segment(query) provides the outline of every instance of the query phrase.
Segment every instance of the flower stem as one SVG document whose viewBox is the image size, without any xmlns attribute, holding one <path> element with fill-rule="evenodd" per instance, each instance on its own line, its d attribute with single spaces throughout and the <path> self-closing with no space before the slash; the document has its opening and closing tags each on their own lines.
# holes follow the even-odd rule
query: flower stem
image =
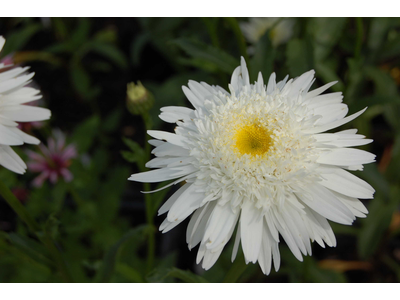
<svg viewBox="0 0 400 300">
<path fill-rule="evenodd" d="M 0 194 L 15 212 L 19 217 L 28 227 L 31 232 L 36 234 L 38 238 L 48 249 L 56 263 L 65 282 L 73 282 L 72 278 L 62 257 L 59 251 L 55 245 L 51 237 L 47 231 L 43 231 L 41 227 L 32 217 L 25 208 L 10 190 L 1 180 L 0 183 Z"/>
<path fill-rule="evenodd" d="M 41 229 L 37 222 L 32 218 L 21 203 L 10 190 L 1 180 L 0 182 L 0 193 L 5 200 L 11 207 L 20 218 L 23 222 L 25 222 L 29 229 L 34 233 L 38 233 Z"/>
<path fill-rule="evenodd" d="M 237 282 L 237 281 L 246 269 L 248 265 L 246 264 L 245 263 L 242 257 L 237 257 L 232 266 L 225 277 L 223 281 L 225 283 L 233 283 Z"/>
<path fill-rule="evenodd" d="M 363 25 L 362 18 L 357 16 L 356 21 L 357 32 L 356 43 L 355 51 L 354 55 L 357 60 L 360 57 L 362 45 L 363 35 Z"/>
<path fill-rule="evenodd" d="M 155 254 L 155 232 L 153 229 L 148 232 L 147 260 L 147 273 L 151 271 L 153 267 Z M 146 213 L 146 221 L 150 228 L 154 228 L 153 211 L 153 203 L 151 194 L 144 194 L 145 199 Z M 150 145 L 148 142 L 149 137 L 146 135 L 145 144 L 145 152 L 144 163 L 139 167 L 141 172 L 146 171 L 145 162 L 149 161 L 151 156 L 150 150 Z M 151 129 L 151 123 L 150 116 L 147 114 L 142 115 L 144 123 L 145 123 L 146 131 Z M 144 183 L 143 185 L 144 191 L 150 191 L 151 187 L 149 183 Z"/>
</svg>

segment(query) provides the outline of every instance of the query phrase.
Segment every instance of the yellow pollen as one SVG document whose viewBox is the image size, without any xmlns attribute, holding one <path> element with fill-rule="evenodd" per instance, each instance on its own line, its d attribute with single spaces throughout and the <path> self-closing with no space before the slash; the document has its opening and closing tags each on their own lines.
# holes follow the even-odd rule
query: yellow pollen
<svg viewBox="0 0 400 300">
<path fill-rule="evenodd" d="M 252 124 L 243 126 L 237 130 L 234 136 L 234 140 L 236 143 L 232 145 L 236 151 L 243 155 L 248 154 L 252 156 L 262 155 L 268 151 L 273 142 L 271 136 L 271 132 L 256 122 Z"/>
</svg>

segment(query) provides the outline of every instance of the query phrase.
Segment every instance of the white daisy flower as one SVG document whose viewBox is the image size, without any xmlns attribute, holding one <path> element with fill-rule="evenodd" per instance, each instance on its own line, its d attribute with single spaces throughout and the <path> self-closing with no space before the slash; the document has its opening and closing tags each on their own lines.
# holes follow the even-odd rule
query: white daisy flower
<svg viewBox="0 0 400 300">
<path fill-rule="evenodd" d="M 295 23 L 295 19 L 282 19 L 278 24 L 277 21 L 281 18 L 273 17 L 251 17 L 248 22 L 241 22 L 240 27 L 246 39 L 251 43 L 257 43 L 261 37 L 265 34 L 265 32 L 277 23 L 277 24 L 271 31 L 270 34 L 271 42 L 275 47 L 289 40 L 293 33 L 293 27 Z"/>
<path fill-rule="evenodd" d="M 21 174 L 25 173 L 27 167 L 23 160 L 18 156 L 10 146 L 22 145 L 23 143 L 36 144 L 41 143 L 38 139 L 25 133 L 17 128 L 19 122 L 30 122 L 46 120 L 50 118 L 51 112 L 47 109 L 24 104 L 41 98 L 40 91 L 30 87 L 24 86 L 29 83 L 34 75 L 34 73 L 26 73 L 29 67 L 18 67 L 10 69 L 10 65 L 5 66 L 3 63 L 0 63 L 0 165 L 16 173 Z M 0 52 L 5 43 L 5 39 L 0 35 Z"/>
<path fill-rule="evenodd" d="M 263 272 L 269 275 L 272 262 L 277 271 L 280 264 L 279 241 L 283 238 L 297 259 L 302 260 L 302 255 L 312 255 L 311 242 L 315 241 L 323 247 L 336 245 L 335 237 L 327 219 L 338 223 L 350 225 L 358 217 L 365 217 L 367 210 L 358 199 L 373 199 L 374 188 L 346 170 L 363 170 L 363 164 L 374 162 L 375 155 L 362 150 L 350 148 L 373 142 L 353 129 L 332 133 L 323 133 L 351 121 L 363 113 L 366 109 L 346 117 L 348 106 L 342 103 L 342 93 L 321 94 L 336 82 L 330 83 L 312 91 L 308 91 L 314 81 L 314 71 L 310 71 L 293 80 L 276 82 L 274 72 L 265 87 L 261 72 L 255 84 L 251 84 L 245 62 L 242 57 L 241 65 L 234 70 L 229 87 L 230 93 L 218 86 L 211 86 L 203 82 L 190 81 L 183 91 L 195 109 L 171 106 L 162 108 L 160 118 L 168 123 L 176 123 L 175 133 L 151 130 L 147 133 L 155 139 L 149 141 L 155 148 L 152 152 L 156 157 L 147 163 L 146 167 L 159 169 L 132 175 L 129 179 L 140 182 L 158 182 L 177 178 L 172 184 L 187 182 L 169 198 L 159 210 L 159 214 L 169 213 L 159 229 L 164 233 L 172 229 L 193 213 L 187 229 L 187 242 L 190 250 L 200 243 L 197 259 L 204 269 L 209 269 L 216 261 L 237 227 L 232 260 L 235 259 L 240 241 L 246 262 L 258 262 Z"/>
</svg>

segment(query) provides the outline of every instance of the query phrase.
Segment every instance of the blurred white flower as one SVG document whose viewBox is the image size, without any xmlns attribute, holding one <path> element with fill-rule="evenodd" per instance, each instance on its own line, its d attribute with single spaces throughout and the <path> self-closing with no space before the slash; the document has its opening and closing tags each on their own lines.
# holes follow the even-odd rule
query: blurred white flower
<svg viewBox="0 0 400 300">
<path fill-rule="evenodd" d="M 241 22 L 240 27 L 246 39 L 251 43 L 255 44 L 266 32 L 270 28 L 277 23 L 277 26 L 273 27 L 270 33 L 271 42 L 274 47 L 286 42 L 289 40 L 293 33 L 293 27 L 295 23 L 295 20 L 290 18 L 288 20 L 287 18 L 280 20 L 278 24 L 277 21 L 281 18 L 273 17 L 252 17 L 254 18 L 249 18 L 249 22 Z"/>
<path fill-rule="evenodd" d="M 25 104 L 29 102 L 37 100 L 41 98 L 40 91 L 30 87 L 25 87 L 29 83 L 34 75 L 34 73 L 27 73 L 28 67 L 13 67 L 0 62 L 0 165 L 19 174 L 23 174 L 26 169 L 26 165 L 23 161 L 14 151 L 10 146 L 22 145 L 23 143 L 36 144 L 41 143 L 38 139 L 25 133 L 18 128 L 18 122 L 34 122 L 49 119 L 51 114 L 50 110 Z M 0 35 L 0 52 L 5 43 L 5 39 Z"/>
<path fill-rule="evenodd" d="M 321 94 L 336 82 L 331 83 L 309 92 L 314 79 L 314 71 L 306 72 L 298 78 L 276 82 L 274 72 L 265 86 L 261 72 L 255 84 L 251 84 L 245 62 L 242 57 L 241 65 L 234 70 L 229 87 L 230 93 L 218 86 L 211 86 L 203 82 L 190 81 L 183 91 L 195 109 L 171 106 L 162 108 L 160 118 L 169 123 L 176 123 L 175 133 L 151 130 L 147 133 L 155 139 L 149 141 L 155 148 L 152 152 L 156 157 L 147 163 L 147 167 L 160 169 L 132 175 L 129 179 L 141 182 L 159 182 L 175 179 L 170 185 L 186 181 L 184 185 L 167 200 L 159 210 L 159 214 L 169 213 L 159 229 L 166 233 L 193 213 L 188 225 L 186 238 L 190 250 L 200 243 L 196 262 L 208 270 L 216 261 L 236 229 L 236 237 L 232 256 L 233 260 L 241 243 L 246 263 L 258 262 L 265 275 L 270 273 L 272 262 L 277 271 L 280 265 L 280 253 L 278 247 L 281 235 L 297 259 L 302 260 L 302 255 L 311 255 L 311 242 L 315 241 L 323 247 L 336 245 L 335 237 L 327 219 L 339 223 L 349 225 L 358 217 L 365 217 L 367 210 L 358 199 L 373 199 L 374 188 L 346 170 L 363 170 L 363 164 L 374 162 L 375 154 L 349 147 L 364 145 L 373 142 L 353 129 L 330 133 L 325 132 L 349 122 L 363 113 L 365 109 L 347 117 L 348 107 L 342 103 L 342 93 Z"/>
</svg>

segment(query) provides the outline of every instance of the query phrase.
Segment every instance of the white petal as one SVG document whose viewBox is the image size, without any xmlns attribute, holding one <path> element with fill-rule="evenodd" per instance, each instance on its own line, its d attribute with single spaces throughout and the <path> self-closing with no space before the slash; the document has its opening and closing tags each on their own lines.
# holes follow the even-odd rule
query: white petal
<svg viewBox="0 0 400 300">
<path fill-rule="evenodd" d="M 177 156 L 182 157 L 189 156 L 189 150 L 181 147 L 182 146 L 177 146 L 172 144 L 168 142 L 163 142 L 163 144 L 156 147 L 150 152 L 156 156 Z"/>
<path fill-rule="evenodd" d="M 358 149 L 346 148 L 336 148 L 338 149 L 333 149 L 324 154 L 321 155 L 317 160 L 318 163 L 331 165 L 342 166 L 349 166 L 354 165 L 371 163 L 375 161 L 375 155 L 366 151 Z"/>
<path fill-rule="evenodd" d="M 242 211 L 240 221 L 240 228 L 242 244 L 242 248 L 244 253 L 245 258 L 249 261 L 255 263 L 257 260 L 261 245 L 263 220 L 260 210 L 256 208 L 253 202 L 248 200 L 249 201 L 245 201 L 242 207 Z"/>
<path fill-rule="evenodd" d="M 236 225 L 239 214 L 239 210 L 233 211 L 229 202 L 223 206 L 217 204 L 213 211 L 203 238 L 203 241 L 207 241 L 206 246 L 207 249 L 214 249 L 218 247 L 223 246 L 227 243 L 230 237 L 229 234 L 233 229 Z"/>
<path fill-rule="evenodd" d="M 326 84 L 323 86 L 312 91 L 307 93 L 307 94 L 303 99 L 305 102 L 308 98 L 309 99 L 313 98 L 319 95 L 332 86 L 338 82 L 339 81 L 333 81 L 335 82 L 331 82 L 327 84 Z"/>
<path fill-rule="evenodd" d="M 23 141 L 24 143 L 33 144 L 37 145 L 40 144 L 40 140 L 32 136 L 27 134 L 16 127 L 10 127 L 9 129 L 16 134 L 18 134 Z"/>
<path fill-rule="evenodd" d="M 26 169 L 26 165 L 22 160 L 11 148 L 11 147 L 3 145 L 0 145 L 0 165 L 16 173 L 20 174 L 24 174 Z"/>
<path fill-rule="evenodd" d="M 191 249 L 197 245 L 203 238 L 209 218 L 216 204 L 216 200 L 212 202 L 209 202 L 195 211 L 191 218 L 187 228 L 186 239 L 189 249 Z"/>
<path fill-rule="evenodd" d="M 186 138 L 183 136 L 167 132 L 154 130 L 148 130 L 147 133 L 154 138 L 160 139 L 161 140 L 165 140 L 170 143 L 175 145 L 178 146 L 182 147 L 186 149 L 188 148 L 188 146 L 186 142 Z"/>
<path fill-rule="evenodd" d="M 196 192 L 196 188 L 195 184 L 191 184 L 173 204 L 168 213 L 167 218 L 169 222 L 175 222 L 183 220 L 191 214 L 195 209 L 199 208 L 201 203 L 205 196 L 204 193 Z"/>
<path fill-rule="evenodd" d="M 304 188 L 304 192 L 295 193 L 298 198 L 305 204 L 318 213 L 324 217 L 328 219 L 341 224 L 350 225 L 355 218 L 351 212 L 342 202 L 337 199 L 334 194 L 324 187 L 318 184 L 311 184 Z"/>
<path fill-rule="evenodd" d="M 311 71 L 306 72 L 294 80 L 289 94 L 288 93 L 288 97 L 297 97 L 297 96 L 301 91 L 307 87 L 312 80 L 314 76 L 315 72 L 314 70 L 309 70 Z"/>
<path fill-rule="evenodd" d="M 133 174 L 128 178 L 128 180 L 141 182 L 145 183 L 158 182 L 167 181 L 165 180 L 175 179 L 197 171 L 197 169 L 191 165 L 187 166 L 180 168 L 164 168 L 145 172 Z"/>
<path fill-rule="evenodd" d="M 163 204 L 158 211 L 158 215 L 160 215 L 166 213 L 172 206 L 176 201 L 191 185 L 192 184 L 187 183 L 180 188 Z"/>
<path fill-rule="evenodd" d="M 272 73 L 269 78 L 269 80 L 267 86 L 267 94 L 271 94 L 276 88 L 276 74 L 274 73 Z"/>
<path fill-rule="evenodd" d="M 51 114 L 50 110 L 41 107 L 37 107 L 26 105 L 19 105 L 18 107 L 14 106 L 7 106 L 2 108 L 1 114 L 14 121 L 21 122 L 29 122 L 46 120 L 50 118 Z"/>
<path fill-rule="evenodd" d="M 324 125 L 318 126 L 313 127 L 302 131 L 305 133 L 308 133 L 313 134 L 327 131 L 328 130 L 338 127 L 349 122 L 353 120 L 363 113 L 367 108 L 364 109 L 354 114 L 344 118 L 340 120 L 335 121 Z"/>
<path fill-rule="evenodd" d="M 166 122 L 171 123 L 175 123 L 179 120 L 189 121 L 196 116 L 194 116 L 194 111 L 191 109 L 185 107 L 169 106 L 170 107 L 165 107 L 161 108 L 162 113 L 159 115 L 160 119 L 164 120 Z"/>
<path fill-rule="evenodd" d="M 184 93 L 189 101 L 193 106 L 196 110 L 200 109 L 202 108 L 204 104 L 190 89 L 185 86 L 182 86 L 182 89 Z"/>
<path fill-rule="evenodd" d="M 0 144 L 7 145 L 22 145 L 23 143 L 23 138 L 18 134 L 11 129 L 11 127 L 5 126 L 1 124 L 0 125 Z"/>
<path fill-rule="evenodd" d="M 372 199 L 375 191 L 368 183 L 354 175 L 344 170 L 336 167 L 333 173 L 323 174 L 322 175 L 323 180 L 319 183 L 322 185 L 332 190 L 347 196 L 356 198 L 365 199 Z"/>
<path fill-rule="evenodd" d="M 21 87 L 26 84 L 27 84 L 30 79 L 34 76 L 34 73 L 30 73 L 30 74 L 19 76 L 20 77 L 10 79 L 0 82 L 0 94 L 6 94 L 11 92 L 17 88 Z"/>
</svg>

